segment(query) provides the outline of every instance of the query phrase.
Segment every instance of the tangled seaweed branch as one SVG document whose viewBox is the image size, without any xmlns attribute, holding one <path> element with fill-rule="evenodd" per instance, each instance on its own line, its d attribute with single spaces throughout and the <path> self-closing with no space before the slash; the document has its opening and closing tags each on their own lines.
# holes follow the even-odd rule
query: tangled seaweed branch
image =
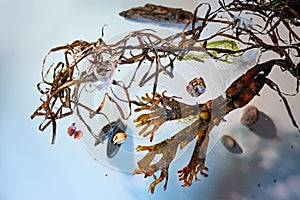
<svg viewBox="0 0 300 200">
<path fill-rule="evenodd" d="M 194 177 L 198 181 L 197 174 L 199 171 L 202 176 L 206 177 L 208 175 L 203 171 L 209 169 L 205 167 L 206 153 L 209 140 L 209 134 L 213 127 L 219 125 L 225 115 L 234 110 L 245 106 L 258 94 L 265 84 L 269 85 L 274 88 L 283 99 L 288 112 L 294 126 L 300 131 L 298 126 L 291 112 L 291 110 L 287 102 L 276 85 L 267 78 L 268 75 L 274 66 L 282 64 L 284 60 L 281 59 L 277 60 L 271 60 L 257 65 L 250 69 L 233 82 L 226 90 L 226 98 L 220 96 L 213 100 L 210 100 L 204 104 L 199 104 L 198 120 L 192 124 L 176 134 L 172 137 L 161 142 L 160 143 L 148 146 L 139 146 L 135 149 L 138 151 L 143 151 L 148 150 L 149 152 L 138 164 L 138 168 L 132 173 L 137 174 L 144 173 L 146 177 L 152 175 L 158 170 L 162 171 L 160 179 L 155 180 L 150 186 L 150 190 L 153 194 L 155 186 L 165 178 L 167 179 L 168 173 L 167 173 L 170 163 L 173 159 L 178 146 L 182 149 L 187 144 L 191 142 L 195 137 L 197 138 L 195 147 L 190 161 L 186 167 L 178 171 L 180 180 L 184 181 L 183 187 L 191 185 Z M 162 117 L 163 114 L 167 115 L 167 113 L 180 113 L 184 116 L 192 115 L 196 114 L 183 107 L 173 106 L 181 103 L 173 99 L 176 103 L 170 103 L 170 101 L 159 101 L 159 107 L 156 103 L 154 110 L 152 105 L 142 108 L 151 110 L 151 115 L 145 114 L 138 117 L 135 121 L 141 124 L 145 124 L 148 129 L 148 125 L 156 122 L 155 116 L 159 115 L 162 122 L 169 120 L 175 120 L 181 118 L 177 114 L 175 118 Z M 150 164 L 155 155 L 153 154 L 163 154 L 163 156 L 159 162 L 151 165 Z M 172 108 L 166 110 L 164 114 L 161 109 L 167 107 Z M 171 97 L 161 96 L 168 99 Z"/>
</svg>

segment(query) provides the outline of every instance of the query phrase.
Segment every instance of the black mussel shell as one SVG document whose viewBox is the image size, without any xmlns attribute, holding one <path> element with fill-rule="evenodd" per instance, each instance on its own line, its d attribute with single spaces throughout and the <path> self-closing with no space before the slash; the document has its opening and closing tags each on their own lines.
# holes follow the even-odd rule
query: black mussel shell
<svg viewBox="0 0 300 200">
<path fill-rule="evenodd" d="M 101 129 L 100 133 L 99 133 L 94 145 L 95 146 L 96 146 L 101 143 L 109 137 L 108 133 L 109 134 L 111 134 L 113 133 L 109 131 L 111 130 L 115 127 L 117 123 L 115 122 L 111 122 L 113 123 L 110 123 L 106 125 Z"/>
<path fill-rule="evenodd" d="M 111 136 L 112 137 L 108 139 L 107 144 L 107 155 L 109 158 L 113 158 L 118 152 L 119 149 L 121 145 L 117 144 L 114 144 L 112 139 L 116 133 L 115 133 Z"/>
<path fill-rule="evenodd" d="M 126 127 L 123 122 L 119 119 L 117 121 L 109 123 L 102 128 L 96 140 L 94 145 L 96 146 L 101 143 L 105 140 L 108 139 L 107 142 L 107 156 L 110 158 L 114 157 L 117 153 L 119 149 L 121 144 L 114 144 L 113 139 L 116 134 L 120 132 L 125 132 Z"/>
</svg>

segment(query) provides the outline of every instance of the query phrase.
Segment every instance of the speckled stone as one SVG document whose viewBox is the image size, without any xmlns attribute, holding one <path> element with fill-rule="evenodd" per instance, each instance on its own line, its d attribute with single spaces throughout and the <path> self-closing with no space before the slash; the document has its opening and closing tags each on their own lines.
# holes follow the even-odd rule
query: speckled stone
<svg viewBox="0 0 300 200">
<path fill-rule="evenodd" d="M 245 107 L 243 111 L 242 116 L 240 121 L 242 125 L 248 126 L 252 125 L 258 121 L 259 117 L 259 111 L 255 106 L 251 105 L 250 105 L 246 107 Z"/>
<path fill-rule="evenodd" d="M 221 142 L 226 149 L 231 149 L 235 147 L 237 143 L 236 142 L 231 136 L 227 135 L 222 135 L 221 140 Z"/>
</svg>

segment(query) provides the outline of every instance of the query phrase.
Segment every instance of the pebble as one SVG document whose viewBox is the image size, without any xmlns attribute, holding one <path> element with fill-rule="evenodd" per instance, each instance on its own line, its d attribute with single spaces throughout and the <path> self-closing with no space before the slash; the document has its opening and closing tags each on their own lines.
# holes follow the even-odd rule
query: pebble
<svg viewBox="0 0 300 200">
<path fill-rule="evenodd" d="M 258 121 L 259 117 L 259 111 L 255 106 L 251 105 L 248 106 L 243 109 L 243 111 L 242 116 L 240 121 L 242 125 L 249 126 L 254 124 Z"/>
<path fill-rule="evenodd" d="M 227 135 L 222 135 L 221 140 L 221 142 L 226 149 L 231 149 L 235 147 L 237 143 L 231 136 Z"/>
</svg>

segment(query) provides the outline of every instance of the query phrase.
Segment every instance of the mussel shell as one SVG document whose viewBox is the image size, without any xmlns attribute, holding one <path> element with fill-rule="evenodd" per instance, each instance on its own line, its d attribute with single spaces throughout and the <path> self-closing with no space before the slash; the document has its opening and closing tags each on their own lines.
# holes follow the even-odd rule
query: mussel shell
<svg viewBox="0 0 300 200">
<path fill-rule="evenodd" d="M 120 148 L 121 144 L 114 144 L 113 139 L 116 134 L 120 132 L 125 132 L 126 127 L 123 122 L 119 119 L 117 121 L 109 123 L 102 128 L 95 142 L 95 146 L 101 143 L 105 140 L 108 139 L 107 142 L 107 150 L 106 152 L 108 157 L 111 158 L 115 156 L 118 152 L 119 148 Z"/>
<path fill-rule="evenodd" d="M 118 152 L 121 145 L 122 144 L 114 144 L 113 139 L 112 141 L 113 135 L 112 137 L 108 139 L 107 144 L 107 155 L 109 158 L 113 158 Z M 113 134 L 114 135 L 117 133 Z"/>
<path fill-rule="evenodd" d="M 114 132 L 113 129 L 117 127 L 116 126 L 117 122 L 116 121 L 111 123 L 110 123 L 106 125 L 101 129 L 100 133 L 99 133 L 94 145 L 95 146 L 96 146 L 101 143 L 108 138 L 111 137 L 112 133 Z"/>
<path fill-rule="evenodd" d="M 99 133 L 94 145 L 95 146 L 96 146 L 104 141 L 108 138 L 113 138 L 116 133 L 119 132 L 124 132 L 126 128 L 126 127 L 123 122 L 119 119 L 118 120 L 110 123 L 104 126 Z"/>
</svg>

